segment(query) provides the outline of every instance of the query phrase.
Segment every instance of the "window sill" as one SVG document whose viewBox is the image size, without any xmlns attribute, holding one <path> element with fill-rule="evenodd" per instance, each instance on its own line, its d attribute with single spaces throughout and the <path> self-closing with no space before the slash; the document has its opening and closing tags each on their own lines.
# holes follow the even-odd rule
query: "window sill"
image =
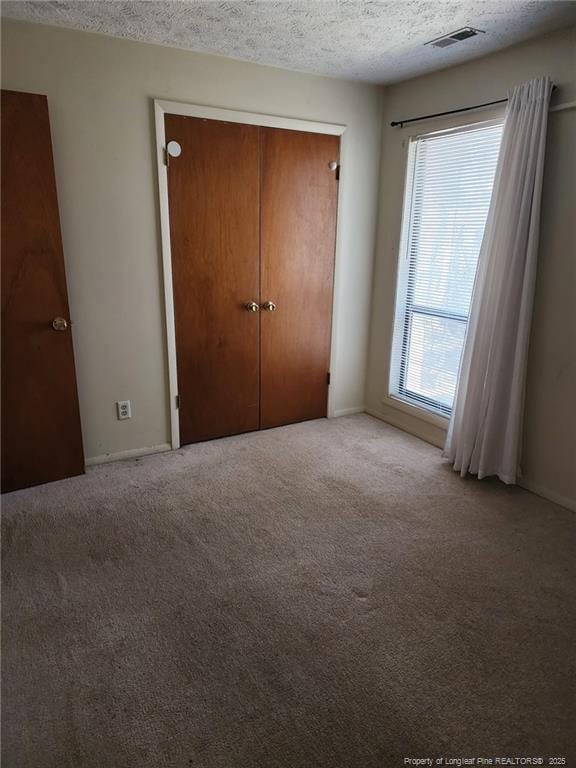
<svg viewBox="0 0 576 768">
<path fill-rule="evenodd" d="M 448 429 L 449 419 L 445 417 L 410 404 L 392 395 L 385 395 L 382 399 L 382 403 L 387 406 L 394 408 L 405 413 L 442 429 L 446 431 Z"/>
</svg>

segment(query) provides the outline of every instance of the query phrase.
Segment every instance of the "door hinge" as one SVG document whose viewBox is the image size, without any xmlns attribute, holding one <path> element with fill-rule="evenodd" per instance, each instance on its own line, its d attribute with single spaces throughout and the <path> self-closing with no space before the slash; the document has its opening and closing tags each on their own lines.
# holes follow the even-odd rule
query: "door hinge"
<svg viewBox="0 0 576 768">
<path fill-rule="evenodd" d="M 180 395 L 176 395 L 175 397 L 175 401 L 176 409 L 180 409 Z"/>
<path fill-rule="evenodd" d="M 331 373 L 329 372 L 327 372 L 327 385 L 330 386 L 331 380 Z"/>
</svg>

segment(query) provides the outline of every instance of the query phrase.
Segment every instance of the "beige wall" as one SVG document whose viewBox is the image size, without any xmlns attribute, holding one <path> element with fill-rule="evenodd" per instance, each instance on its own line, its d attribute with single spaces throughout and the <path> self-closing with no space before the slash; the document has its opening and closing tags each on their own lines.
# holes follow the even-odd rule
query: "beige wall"
<svg viewBox="0 0 576 768">
<path fill-rule="evenodd" d="M 363 406 L 377 197 L 382 91 L 376 87 L 307 75 L 158 46 L 130 42 L 97 35 L 6 20 L 2 30 L 2 87 L 48 95 L 74 338 L 85 451 L 88 458 L 160 445 L 169 441 L 166 351 L 163 308 L 158 198 L 154 148 L 153 97 L 347 125 L 347 150 L 344 192 L 339 223 L 341 243 L 336 286 L 338 346 L 333 350 L 332 403 L 336 413 Z M 132 400 L 133 419 L 121 422 L 116 419 L 115 402 L 120 399 Z"/>
<path fill-rule="evenodd" d="M 366 402 L 369 411 L 438 445 L 443 441 L 444 427 L 384 404 L 408 135 L 469 121 L 469 116 L 419 123 L 414 130 L 389 128 L 389 120 L 503 97 L 510 86 L 537 75 L 549 74 L 559 87 L 555 102 L 576 100 L 575 30 L 557 33 L 475 61 L 382 89 L 73 31 L 7 21 L 2 26 L 2 87 L 46 94 L 49 99 L 86 453 L 89 458 L 159 445 L 169 441 L 166 360 L 152 102 L 153 97 L 348 125 L 349 143 L 345 192 L 339 225 L 342 241 L 336 297 L 338 322 L 332 397 L 336 412 L 363 407 L 364 373 L 367 369 Z M 543 205 L 540 260 L 531 348 L 523 465 L 528 485 L 560 500 L 576 499 L 575 321 L 576 287 L 574 244 L 576 193 L 572 160 L 576 153 L 576 111 L 551 113 Z M 133 420 L 117 422 L 114 401 L 130 398 L 133 405 Z M 376 207 L 382 108 L 385 104 L 379 212 Z M 367 365 L 366 348 L 371 290 L 373 299 L 370 348 Z M 371 274 L 376 215 L 379 219 L 376 263 Z"/>
<path fill-rule="evenodd" d="M 575 28 L 553 34 L 472 62 L 398 84 L 387 89 L 385 101 L 378 244 L 375 265 L 373 303 L 366 400 L 369 411 L 438 445 L 443 444 L 446 424 L 437 418 L 427 422 L 407 410 L 399 410 L 383 400 L 387 391 L 388 368 L 408 136 L 486 118 L 497 114 L 498 110 L 424 122 L 402 129 L 389 127 L 389 121 L 504 98 L 509 87 L 536 76 L 548 74 L 558 86 L 552 103 L 576 100 L 576 32 Z M 550 113 L 543 198 L 538 276 L 530 351 L 523 463 L 526 485 L 564 503 L 576 500 L 576 322 L 576 268 L 575 235 L 576 207 L 575 159 L 576 155 L 576 110 Z"/>
</svg>

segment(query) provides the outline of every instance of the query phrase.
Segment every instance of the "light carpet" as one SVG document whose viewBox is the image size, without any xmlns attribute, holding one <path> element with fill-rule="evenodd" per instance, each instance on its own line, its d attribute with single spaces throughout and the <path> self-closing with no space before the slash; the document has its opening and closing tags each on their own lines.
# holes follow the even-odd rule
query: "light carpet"
<svg viewBox="0 0 576 768">
<path fill-rule="evenodd" d="M 90 469 L 88 475 L 4 496 L 4 766 L 15 768 L 396 768 L 407 756 L 565 756 L 576 766 L 574 690 L 574 613 L 576 520 L 574 514 L 523 490 L 493 481 L 462 480 L 445 465 L 436 449 L 364 414 L 332 420 L 321 420 L 187 447 L 174 452 Z"/>
</svg>

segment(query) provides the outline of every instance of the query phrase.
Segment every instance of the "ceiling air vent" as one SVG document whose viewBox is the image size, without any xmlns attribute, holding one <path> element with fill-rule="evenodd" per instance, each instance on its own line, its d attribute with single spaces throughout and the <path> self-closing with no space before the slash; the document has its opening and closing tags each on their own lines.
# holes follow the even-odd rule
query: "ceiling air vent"
<svg viewBox="0 0 576 768">
<path fill-rule="evenodd" d="M 441 37 L 429 41 L 424 45 L 431 45 L 434 47 L 444 48 L 450 46 L 467 39 L 485 33 L 481 30 L 470 27 L 464 27 Z"/>
</svg>

